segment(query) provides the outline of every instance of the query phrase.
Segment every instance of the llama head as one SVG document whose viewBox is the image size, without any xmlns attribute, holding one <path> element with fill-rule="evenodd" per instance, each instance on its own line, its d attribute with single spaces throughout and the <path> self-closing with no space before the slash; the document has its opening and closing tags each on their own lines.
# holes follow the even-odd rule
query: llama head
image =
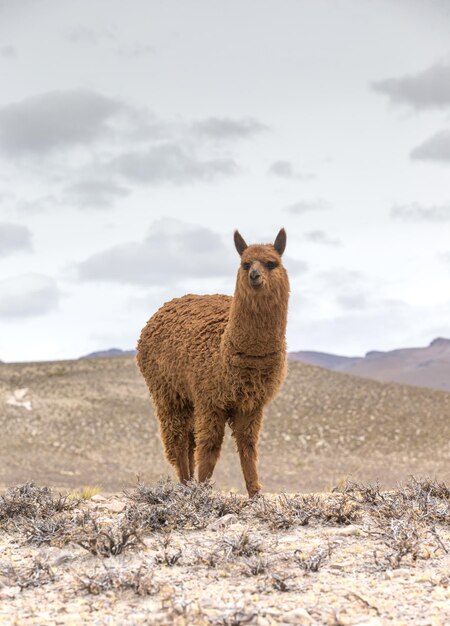
<svg viewBox="0 0 450 626">
<path fill-rule="evenodd" d="M 264 244 L 248 245 L 236 229 L 234 236 L 235 246 L 241 258 L 241 264 L 238 272 L 237 285 L 247 293 L 252 294 L 258 293 L 268 295 L 285 291 L 289 291 L 287 273 L 282 263 L 282 256 L 286 246 L 286 233 L 283 227 L 279 232 L 273 244 Z"/>
</svg>

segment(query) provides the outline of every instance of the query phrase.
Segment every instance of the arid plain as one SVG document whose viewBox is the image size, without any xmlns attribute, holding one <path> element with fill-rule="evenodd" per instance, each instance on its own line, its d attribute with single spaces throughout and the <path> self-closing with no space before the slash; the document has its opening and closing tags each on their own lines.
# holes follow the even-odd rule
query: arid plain
<svg viewBox="0 0 450 626">
<path fill-rule="evenodd" d="M 212 486 L 181 486 L 165 477 L 172 472 L 164 459 L 148 393 L 131 356 L 48 363 L 0 364 L 1 431 L 0 560 L 0 624 L 11 625 L 53 624 L 219 626 L 311 624 L 335 626 L 444 625 L 450 621 L 450 492 L 449 487 L 450 393 L 370 380 L 292 362 L 284 388 L 267 412 L 260 446 L 260 468 L 265 495 L 250 501 L 245 495 L 239 464 L 229 436 Z"/>
<path fill-rule="evenodd" d="M 346 478 L 367 481 L 379 480 L 387 489 L 411 474 L 434 477 L 448 481 L 450 477 L 450 394 L 446 392 L 364 379 L 290 361 L 288 377 L 280 394 L 267 410 L 260 445 L 260 471 L 264 489 L 269 492 L 327 491 Z M 50 486 L 74 488 L 94 484 L 107 492 L 115 492 L 134 485 L 137 476 L 150 483 L 171 474 L 171 468 L 165 461 L 148 391 L 132 356 L 42 363 L 16 364 L 0 364 L 0 429 L 1 487 L 31 480 Z M 229 432 L 214 477 L 218 489 L 232 489 L 245 492 L 237 457 Z"/>
</svg>

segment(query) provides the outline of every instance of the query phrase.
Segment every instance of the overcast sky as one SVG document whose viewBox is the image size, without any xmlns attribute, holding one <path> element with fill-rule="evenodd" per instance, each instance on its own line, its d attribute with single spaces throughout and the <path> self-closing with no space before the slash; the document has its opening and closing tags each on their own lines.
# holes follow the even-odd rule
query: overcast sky
<svg viewBox="0 0 450 626">
<path fill-rule="evenodd" d="M 73 358 L 97 349 L 134 347 L 142 325 L 163 302 L 185 293 L 232 293 L 239 260 L 231 238 L 236 227 L 249 243 L 272 241 L 283 225 L 289 234 L 285 262 L 289 271 L 292 291 L 288 329 L 288 347 L 360 355 L 368 350 L 427 344 L 437 335 L 450 337 L 450 4 L 444 1 L 386 0 L 165 0 L 121 1 L 107 0 L 0 0 L 0 360 L 13 361 Z"/>
</svg>

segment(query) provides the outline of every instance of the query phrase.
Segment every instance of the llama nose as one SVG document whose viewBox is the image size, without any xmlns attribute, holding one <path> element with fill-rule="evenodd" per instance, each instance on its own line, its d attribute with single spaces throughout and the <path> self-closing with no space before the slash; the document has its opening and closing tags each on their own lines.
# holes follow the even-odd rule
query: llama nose
<svg viewBox="0 0 450 626">
<path fill-rule="evenodd" d="M 256 269 L 252 269 L 249 275 L 251 280 L 257 280 L 259 277 L 260 279 L 260 274 L 258 270 Z"/>
</svg>

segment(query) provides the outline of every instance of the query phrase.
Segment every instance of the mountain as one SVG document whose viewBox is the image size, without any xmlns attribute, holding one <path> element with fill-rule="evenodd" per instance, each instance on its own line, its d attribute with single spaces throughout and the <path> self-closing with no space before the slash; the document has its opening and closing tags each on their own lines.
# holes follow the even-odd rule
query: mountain
<svg viewBox="0 0 450 626">
<path fill-rule="evenodd" d="M 121 356 L 133 356 L 136 354 L 136 350 L 124 350 L 116 348 L 112 348 L 100 351 L 96 351 L 83 356 L 79 359 L 98 358 L 110 357 Z"/>
<path fill-rule="evenodd" d="M 363 357 L 347 357 L 319 352 L 305 351 L 292 352 L 288 355 L 293 360 L 326 368 L 332 370 L 382 381 L 390 381 L 412 385 L 444 390 L 450 392 L 450 339 L 440 337 L 435 339 L 427 347 L 406 348 L 389 351 L 370 351 Z"/>
</svg>

